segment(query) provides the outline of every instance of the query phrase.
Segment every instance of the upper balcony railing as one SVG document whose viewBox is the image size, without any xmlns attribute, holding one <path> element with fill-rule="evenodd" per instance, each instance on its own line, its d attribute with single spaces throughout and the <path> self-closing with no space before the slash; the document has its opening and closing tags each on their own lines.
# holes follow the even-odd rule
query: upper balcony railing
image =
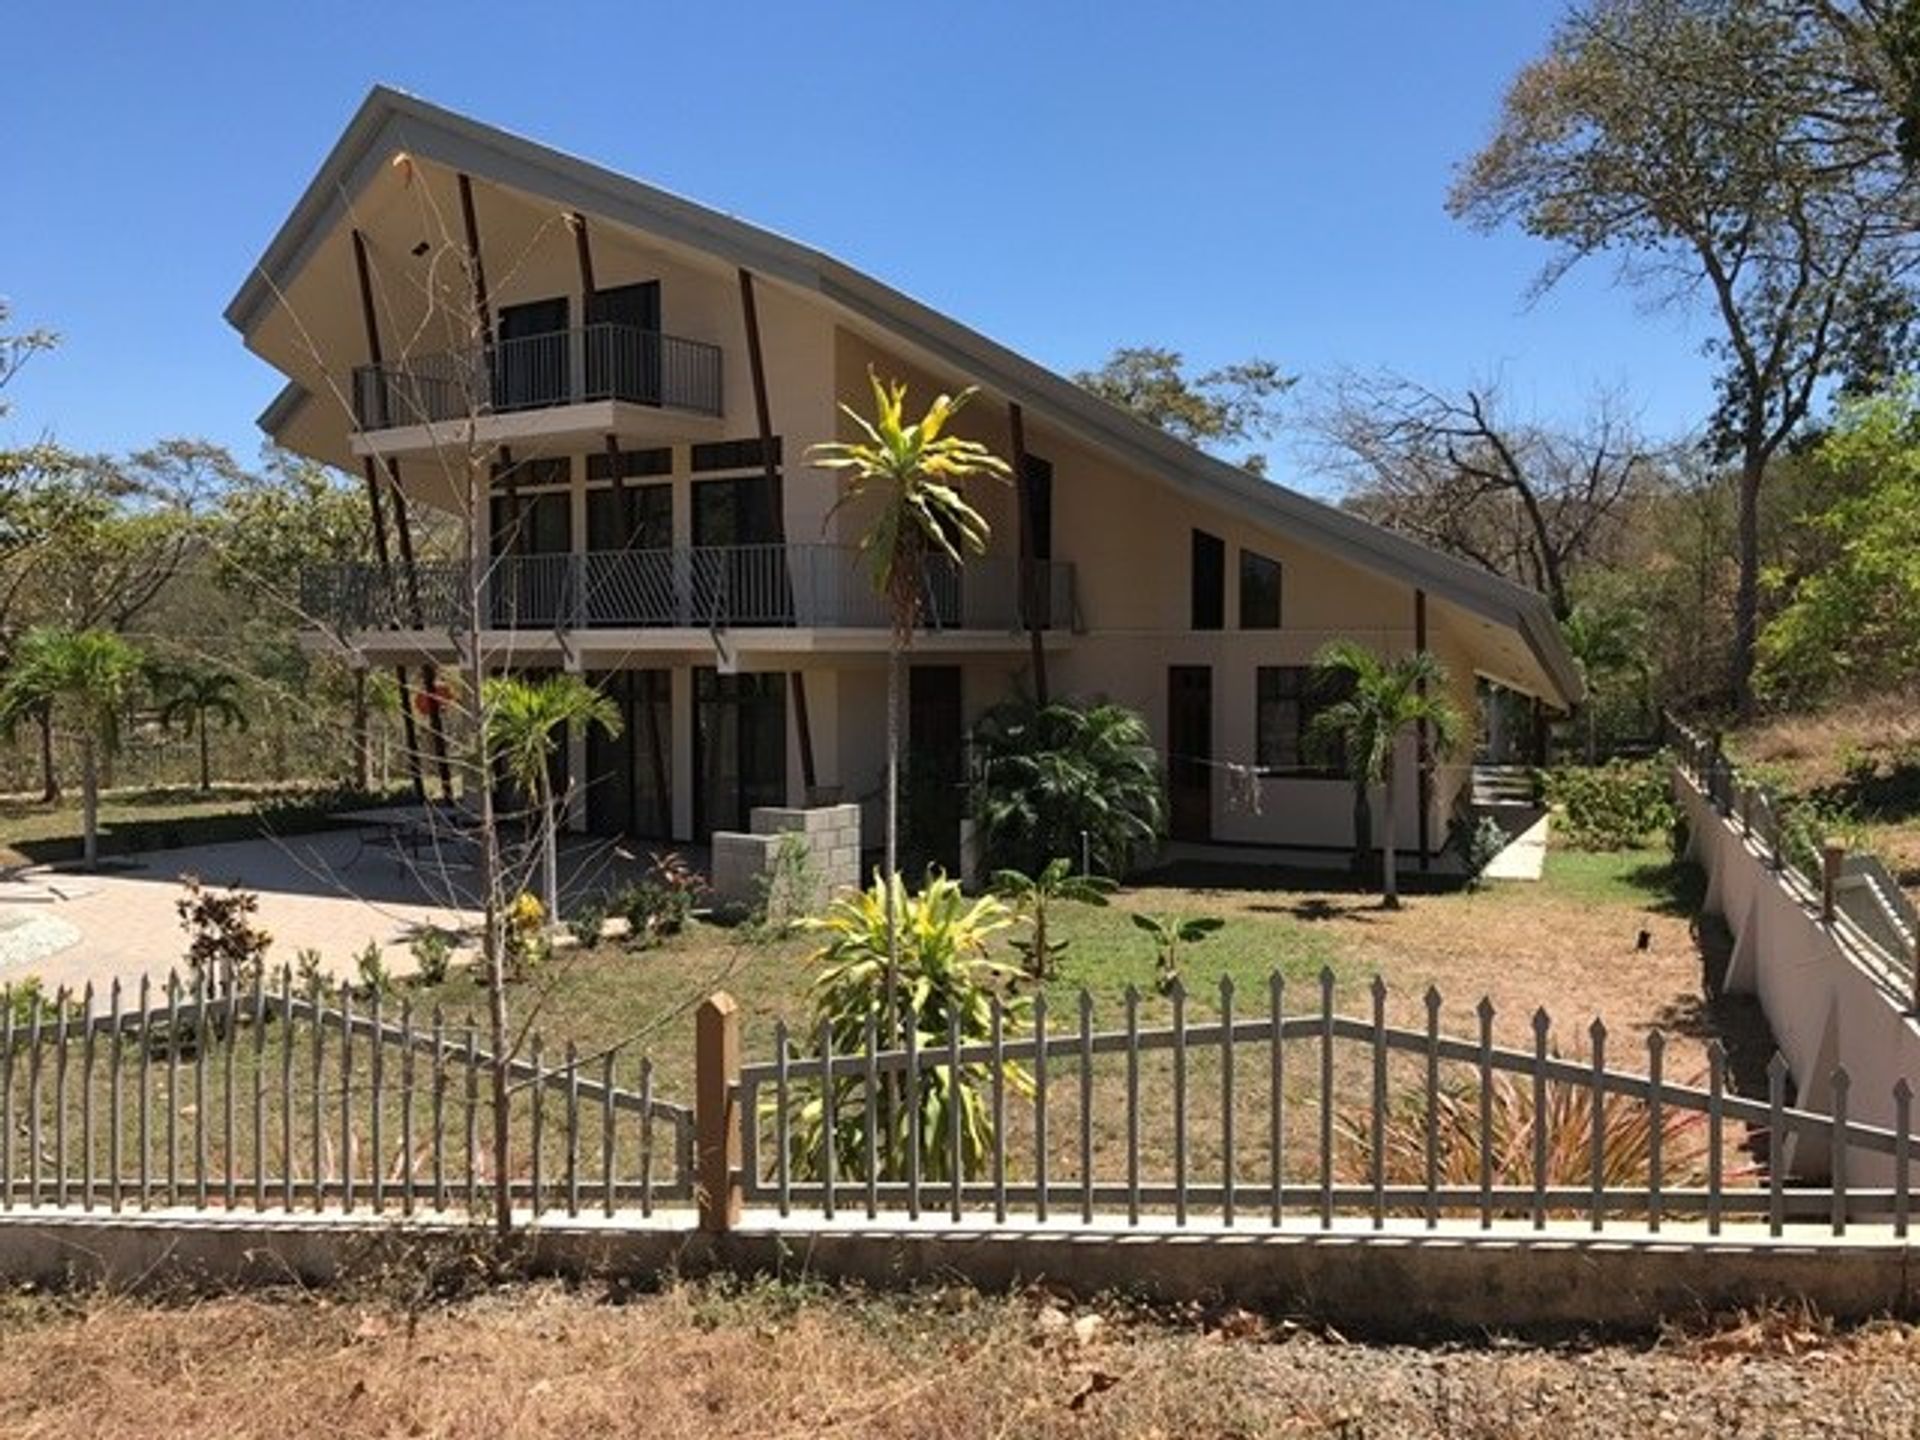
<svg viewBox="0 0 1920 1440">
<path fill-rule="evenodd" d="M 854 548 L 820 544 L 672 547 L 668 548 L 494 558 L 480 571 L 478 600 L 483 628 L 524 629 L 793 627 L 883 629 L 892 623 L 887 604 L 874 590 Z M 468 566 L 454 562 L 416 565 L 411 588 L 397 573 L 390 582 L 376 565 L 350 564 L 316 567 L 303 574 L 303 598 L 308 614 L 342 632 L 389 629 L 467 630 L 476 598 Z M 928 565 L 920 606 L 922 630 L 1017 631 L 1029 626 L 1067 629 L 1073 621 L 1073 571 L 1066 562 L 1035 562 L 1025 586 L 1017 558 L 979 557 L 959 568 L 937 556 Z"/>
<path fill-rule="evenodd" d="M 375 430 L 607 400 L 714 416 L 722 414 L 722 356 L 718 346 L 609 322 L 505 340 L 481 348 L 418 356 L 354 369 L 353 392 L 356 420 L 361 430 Z"/>
</svg>

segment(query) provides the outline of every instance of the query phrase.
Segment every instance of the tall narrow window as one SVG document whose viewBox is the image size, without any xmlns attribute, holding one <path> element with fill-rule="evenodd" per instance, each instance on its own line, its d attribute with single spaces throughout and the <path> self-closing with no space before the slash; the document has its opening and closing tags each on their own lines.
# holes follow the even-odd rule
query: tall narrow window
<svg viewBox="0 0 1920 1440">
<path fill-rule="evenodd" d="M 1348 697 L 1352 690 L 1351 675 L 1320 676 L 1307 666 L 1262 666 L 1256 672 L 1255 759 L 1260 768 L 1302 778 L 1342 778 L 1346 772 L 1344 753 L 1340 745 L 1316 746 L 1311 736 L 1315 718 L 1323 709 Z"/>
<path fill-rule="evenodd" d="M 1240 553 L 1239 624 L 1242 629 L 1278 629 L 1281 625 L 1282 603 L 1282 568 L 1278 561 L 1243 548 Z"/>
<path fill-rule="evenodd" d="M 1225 627 L 1225 543 L 1218 537 L 1197 529 L 1192 532 L 1191 549 L 1191 627 L 1196 630 L 1219 630 Z"/>
</svg>

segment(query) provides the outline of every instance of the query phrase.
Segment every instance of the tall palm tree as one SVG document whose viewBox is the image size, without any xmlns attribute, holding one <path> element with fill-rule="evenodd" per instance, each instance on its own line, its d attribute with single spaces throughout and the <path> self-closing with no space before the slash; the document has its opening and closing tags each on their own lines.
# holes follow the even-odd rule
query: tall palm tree
<svg viewBox="0 0 1920 1440">
<path fill-rule="evenodd" d="M 1442 663 L 1428 651 L 1415 651 L 1389 662 L 1357 642 L 1336 641 L 1323 648 L 1314 661 L 1315 679 L 1349 685 L 1347 696 L 1319 711 L 1310 725 L 1309 742 L 1323 753 L 1343 748 L 1347 770 L 1361 798 L 1375 784 L 1383 789 L 1381 848 L 1384 908 L 1399 909 L 1395 852 L 1395 777 L 1397 744 L 1406 731 L 1424 720 L 1429 729 L 1433 754 L 1443 756 L 1453 749 L 1463 727 L 1459 711 L 1444 695 L 1448 675 Z"/>
<path fill-rule="evenodd" d="M 960 566 L 967 554 L 983 554 L 991 534 L 987 520 L 966 500 L 961 487 L 979 478 L 1008 479 L 1011 468 L 984 445 L 944 432 L 976 391 L 971 386 L 956 396 L 939 395 L 917 423 L 904 421 L 907 387 L 900 381 L 883 382 L 870 370 L 876 417 L 870 421 L 844 402 L 839 409 L 859 430 L 862 439 L 813 445 L 808 452 L 812 465 L 841 476 L 841 490 L 828 518 L 850 505 L 872 506 L 871 519 L 858 544 L 873 586 L 889 607 L 892 626 L 888 656 L 886 869 L 890 876 L 897 868 L 897 837 L 900 661 L 922 616 L 929 558 L 937 556 Z"/>
<path fill-rule="evenodd" d="M 223 729 L 246 730 L 249 720 L 239 701 L 240 680 L 235 674 L 210 667 L 181 666 L 162 668 L 154 674 L 153 685 L 164 697 L 159 719 L 164 728 L 180 727 L 184 733 L 197 734 L 199 753 L 199 786 L 201 793 L 211 792 L 210 749 L 210 727 L 216 720 Z"/>
<path fill-rule="evenodd" d="M 76 631 L 42 626 L 24 634 L 13 653 L 10 667 L 0 683 L 0 732 L 10 736 L 19 722 L 50 713 L 57 728 L 68 730 L 78 742 L 82 762 L 83 863 L 90 869 L 98 864 L 99 758 L 118 749 L 121 716 L 143 666 L 139 652 L 119 635 L 98 629 Z"/>
<path fill-rule="evenodd" d="M 487 753 L 498 762 L 519 790 L 532 801 L 540 818 L 542 853 L 542 896 L 549 924 L 560 918 L 557 861 L 557 798 L 553 791 L 551 763 L 572 726 L 597 727 L 610 738 L 619 736 L 622 721 L 618 705 L 578 675 L 562 673 L 537 679 L 499 675 L 486 680 L 482 692 L 482 715 Z"/>
</svg>

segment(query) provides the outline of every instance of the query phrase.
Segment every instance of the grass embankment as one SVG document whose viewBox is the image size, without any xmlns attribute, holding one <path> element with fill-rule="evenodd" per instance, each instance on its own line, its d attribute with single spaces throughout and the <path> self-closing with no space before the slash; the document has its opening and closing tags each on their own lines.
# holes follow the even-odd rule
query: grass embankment
<svg viewBox="0 0 1920 1440">
<path fill-rule="evenodd" d="M 558 1437 L 641 1434 L 651 1437 L 1117 1437 L 1520 1437 L 1909 1435 L 1915 1414 L 1920 1334 L 1891 1322 L 1843 1332 L 1791 1311 L 1766 1312 L 1634 1343 L 1549 1348 L 1511 1343 L 1416 1346 L 1367 1345 L 1238 1310 L 1161 1312 L 1050 1295 L 985 1296 L 960 1288 L 885 1296 L 809 1285 L 707 1281 L 638 1294 L 517 1285 L 446 1302 L 401 1294 L 221 1297 L 170 1305 L 100 1297 L 0 1296 L 0 1433 L 32 1440 L 284 1436 L 297 1434 Z"/>
<path fill-rule="evenodd" d="M 1888 695 L 1804 715 L 1782 716 L 1728 735 L 1726 745 L 1737 762 L 1765 780 L 1812 803 L 1847 842 L 1878 852 L 1908 893 L 1920 900 L 1920 706 L 1912 696 Z"/>
</svg>

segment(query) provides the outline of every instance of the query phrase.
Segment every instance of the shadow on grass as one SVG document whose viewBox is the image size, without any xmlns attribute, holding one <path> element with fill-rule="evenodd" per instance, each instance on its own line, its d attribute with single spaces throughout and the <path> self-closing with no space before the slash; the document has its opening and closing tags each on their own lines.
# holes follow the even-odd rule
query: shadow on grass
<svg viewBox="0 0 1920 1440">
<path fill-rule="evenodd" d="M 1357 878 L 1346 868 L 1301 866 L 1296 864 L 1183 860 L 1140 873 L 1129 882 L 1131 886 L 1151 886 L 1231 893 L 1291 891 L 1310 897 L 1302 905 L 1331 904 L 1318 897 L 1353 896 L 1355 909 L 1379 907 L 1378 878 Z M 1466 887 L 1462 877 L 1419 872 L 1417 865 L 1402 861 L 1397 878 L 1402 895 L 1434 895 L 1455 893 Z M 1291 907 L 1273 907 L 1277 913 L 1294 913 Z"/>
<path fill-rule="evenodd" d="M 1698 864 L 1688 860 L 1675 859 L 1635 866 L 1622 876 L 1625 883 L 1646 894 L 1649 909 L 1658 914 L 1688 917 L 1698 914 L 1706 894 L 1706 874 Z"/>
</svg>

